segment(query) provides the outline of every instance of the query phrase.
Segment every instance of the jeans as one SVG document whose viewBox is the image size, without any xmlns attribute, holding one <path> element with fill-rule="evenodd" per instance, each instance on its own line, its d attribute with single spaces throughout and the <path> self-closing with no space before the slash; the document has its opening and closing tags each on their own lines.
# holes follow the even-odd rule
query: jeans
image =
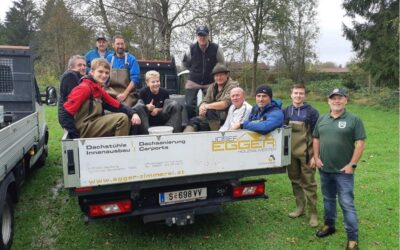
<svg viewBox="0 0 400 250">
<path fill-rule="evenodd" d="M 319 171 L 320 175 L 321 187 L 323 198 L 325 214 L 324 215 L 325 220 L 325 224 L 331 227 L 335 226 L 336 214 L 336 196 L 338 196 L 339 203 L 342 209 L 343 213 L 345 227 L 347 234 L 348 240 L 353 240 L 358 241 L 358 228 L 356 210 L 354 204 L 354 174 L 336 173 L 328 173 L 323 171 Z"/>
<path fill-rule="evenodd" d="M 185 89 L 185 95 L 186 109 L 187 115 L 189 120 L 194 117 L 196 116 L 197 103 L 197 99 L 198 91 L 201 89 Z M 206 89 L 203 90 L 203 95 L 204 97 L 206 93 Z"/>
</svg>

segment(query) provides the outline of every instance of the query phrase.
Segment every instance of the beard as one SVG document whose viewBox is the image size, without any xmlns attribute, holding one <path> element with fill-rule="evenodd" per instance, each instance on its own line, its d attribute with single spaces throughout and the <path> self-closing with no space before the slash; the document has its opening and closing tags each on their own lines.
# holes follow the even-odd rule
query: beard
<svg viewBox="0 0 400 250">
<path fill-rule="evenodd" d="M 117 50 L 117 54 L 121 54 L 120 55 L 124 54 L 125 50 L 122 48 L 118 48 Z"/>
</svg>

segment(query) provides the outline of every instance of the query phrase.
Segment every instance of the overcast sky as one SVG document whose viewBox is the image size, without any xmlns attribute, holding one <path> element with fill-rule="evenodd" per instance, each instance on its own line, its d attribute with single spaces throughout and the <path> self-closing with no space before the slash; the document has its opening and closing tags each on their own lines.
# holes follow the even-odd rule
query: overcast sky
<svg viewBox="0 0 400 250">
<path fill-rule="evenodd" d="M 345 11 L 341 8 L 342 0 L 318 0 L 320 1 L 318 9 L 318 16 L 320 31 L 319 39 L 316 46 L 316 50 L 319 57 L 319 61 L 324 62 L 330 61 L 344 66 L 354 55 L 351 47 L 351 43 L 343 37 L 342 26 L 343 21 L 347 24 L 351 23 L 348 18 L 344 18 Z M 1 0 L 0 7 L 0 20 L 4 22 L 5 14 L 12 5 L 12 0 Z"/>
</svg>

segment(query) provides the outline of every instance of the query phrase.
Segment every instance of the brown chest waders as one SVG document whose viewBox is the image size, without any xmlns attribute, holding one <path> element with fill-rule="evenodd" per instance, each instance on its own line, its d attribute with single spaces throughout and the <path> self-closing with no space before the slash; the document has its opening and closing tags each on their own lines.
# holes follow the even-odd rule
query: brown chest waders
<svg viewBox="0 0 400 250">
<path fill-rule="evenodd" d="M 75 115 L 75 125 L 79 131 L 82 138 L 96 137 L 115 136 L 124 136 L 129 134 L 130 125 L 129 120 L 127 115 L 123 113 L 112 113 L 104 114 L 102 104 L 102 100 L 98 99 L 95 99 L 91 96 L 81 107 Z"/>
<path fill-rule="evenodd" d="M 114 61 L 114 57 L 113 55 L 110 65 L 111 63 L 110 81 L 109 85 L 105 87 L 106 92 L 112 96 L 112 97 L 117 98 L 118 94 L 119 94 L 123 93 L 130 83 L 129 66 L 127 60 L 127 55 L 125 52 L 125 60 L 124 65 L 126 66 L 122 69 L 116 69 L 112 68 L 112 66 Z M 130 107 L 132 107 L 137 103 L 138 97 L 136 90 L 133 92 L 129 93 L 127 97 L 123 103 Z"/>
</svg>

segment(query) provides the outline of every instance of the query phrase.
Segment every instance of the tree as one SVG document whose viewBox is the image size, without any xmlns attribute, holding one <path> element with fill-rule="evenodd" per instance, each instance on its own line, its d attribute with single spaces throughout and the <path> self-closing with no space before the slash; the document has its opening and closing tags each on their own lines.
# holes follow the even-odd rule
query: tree
<svg viewBox="0 0 400 250">
<path fill-rule="evenodd" d="M 5 30 L 6 43 L 13 45 L 23 45 L 28 46 L 30 43 L 36 29 L 38 17 L 38 11 L 37 11 L 34 3 L 30 0 L 20 0 L 12 2 L 14 4 L 6 14 L 4 25 Z"/>
<path fill-rule="evenodd" d="M 317 2 L 314 0 L 293 0 L 291 1 L 282 1 L 279 7 L 279 11 L 276 16 L 277 22 L 274 23 L 274 28 L 276 32 L 276 37 L 274 47 L 279 60 L 283 61 L 286 72 L 293 81 L 300 82 L 304 82 L 304 78 L 305 74 L 307 61 L 310 61 L 315 58 L 314 45 L 318 33 L 318 29 L 316 25 L 316 10 Z"/>
<path fill-rule="evenodd" d="M 347 11 L 347 15 L 353 19 L 351 27 L 343 25 L 344 33 L 347 39 L 351 41 L 354 50 L 362 60 L 360 66 L 365 70 L 370 73 L 373 81 L 379 86 L 385 86 L 397 88 L 399 83 L 399 0 L 366 0 L 362 1 L 354 0 L 345 0 L 343 4 L 344 9 Z M 355 20 L 357 16 L 361 16 L 365 21 L 360 22 Z"/>
<path fill-rule="evenodd" d="M 261 46 L 267 42 L 267 37 L 266 33 L 268 26 L 266 25 L 271 21 L 277 6 L 277 1 L 273 0 L 243 0 L 237 1 L 233 0 L 230 4 L 234 9 L 233 13 L 240 19 L 244 26 L 248 35 L 253 46 L 252 50 L 253 54 L 252 67 L 252 76 L 251 89 L 250 94 L 253 95 L 255 94 L 256 85 L 257 81 L 257 70 L 258 60 L 261 53 Z"/>
<path fill-rule="evenodd" d="M 83 26 L 83 20 L 74 16 L 69 9 L 67 9 L 63 0 L 48 0 L 43 10 L 43 14 L 40 20 L 39 25 L 40 30 L 35 43 L 37 47 L 40 57 L 40 61 L 47 70 L 52 69 L 56 75 L 60 75 L 65 69 L 68 59 L 75 54 L 82 54 L 89 46 L 90 41 L 89 36 L 90 33 L 88 29 Z"/>
</svg>

